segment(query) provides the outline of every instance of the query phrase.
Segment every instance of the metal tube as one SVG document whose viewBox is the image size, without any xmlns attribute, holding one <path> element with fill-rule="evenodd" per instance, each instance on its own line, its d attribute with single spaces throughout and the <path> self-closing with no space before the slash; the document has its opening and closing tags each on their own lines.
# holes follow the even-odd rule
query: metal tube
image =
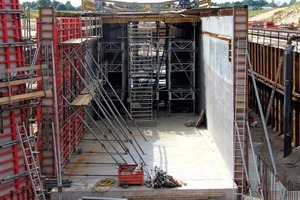
<svg viewBox="0 0 300 200">
<path fill-rule="evenodd" d="M 285 83 L 284 88 L 285 86 L 284 93 L 284 157 L 286 157 L 291 154 L 292 150 L 291 144 L 292 140 L 291 125 L 291 118 L 292 112 L 291 114 L 292 94 L 292 78 L 293 58 L 293 48 L 294 48 L 291 43 L 287 43 L 286 47 L 285 48 L 286 61 L 285 78 Z"/>
<path fill-rule="evenodd" d="M 119 143 L 118 137 L 117 139 L 113 132 L 106 124 L 102 118 L 99 113 L 94 106 L 91 106 L 91 107 L 96 114 L 100 119 L 107 129 L 107 131 L 113 135 L 117 142 L 118 141 Z"/>
<path fill-rule="evenodd" d="M 70 62 L 72 67 L 73 67 L 75 71 L 82 81 L 89 93 L 95 101 L 97 105 L 100 109 L 103 114 L 104 114 L 105 118 L 107 118 L 108 121 L 113 130 L 114 130 L 117 134 L 117 132 L 114 127 L 108 118 L 108 117 L 102 108 L 102 107 L 98 101 L 97 100 L 95 96 L 90 90 L 87 86 L 88 85 L 76 67 L 71 61 L 71 60 L 68 54 L 64 51 L 64 54 L 65 52 L 67 58 L 68 58 Z M 120 143 L 120 144 L 124 151 L 128 153 L 128 149 L 124 143 Z M 120 137 L 116 134 L 117 138 L 118 136 L 119 141 L 122 141 Z"/>
<path fill-rule="evenodd" d="M 57 178 L 59 173 L 59 172 L 57 164 L 58 163 L 57 152 L 57 145 L 56 140 L 55 127 L 53 122 L 51 123 L 52 125 L 53 140 L 54 152 L 54 157 L 56 165 L 56 172 Z M 58 178 L 57 179 L 57 189 L 60 184 L 60 182 Z"/>
<path fill-rule="evenodd" d="M 85 112 L 87 113 L 90 118 L 94 123 L 106 139 L 108 140 L 108 139 L 104 132 L 99 126 L 93 119 L 92 117 L 84 107 L 82 107 Z M 118 139 L 116 137 L 111 131 L 112 130 L 108 129 L 108 132 L 111 133 L 114 138 L 120 145 L 122 148 L 122 145 Z M 96 111 L 93 106 L 92 107 L 94 110 L 94 111 L 98 116 L 104 124 L 106 127 L 107 128 L 108 128 L 99 114 L 98 111 Z M 70 89 L 69 91 L 74 98 L 75 96 L 75 95 Z M 77 112 L 77 110 L 74 111 Z"/>
<path fill-rule="evenodd" d="M 99 126 L 93 119 L 92 117 L 87 110 L 83 107 L 83 109 L 90 119 L 96 126 L 100 132 L 106 140 L 113 148 L 116 152 L 123 160 L 125 162 L 126 162 L 120 154 L 119 152 L 111 142 L 108 138 L 107 136 L 102 130 Z M 76 110 L 72 108 L 71 109 L 77 113 L 77 110 Z M 73 95 L 71 91 L 70 91 L 73 96 L 74 94 Z"/>
<path fill-rule="evenodd" d="M 106 151 L 112 158 L 116 163 L 116 164 L 120 164 L 119 163 L 112 155 L 107 149 L 105 146 L 97 136 L 91 128 L 80 115 L 76 112 L 77 115 L 80 119 L 91 132 L 101 145 L 101 147 L 103 147 Z M 69 104 L 71 103 L 65 98 L 67 97 L 62 96 L 65 101 Z"/>
<path fill-rule="evenodd" d="M 115 115 L 114 111 L 112 110 L 110 105 L 108 103 L 106 99 L 103 95 L 101 90 L 99 88 L 98 84 L 96 84 L 93 82 L 92 82 L 93 84 L 99 92 L 100 95 L 103 100 L 107 106 L 108 110 L 109 108 L 110 114 L 105 107 L 106 106 L 102 106 L 102 108 L 111 119 L 111 113 L 115 118 L 119 124 L 121 126 L 117 126 L 117 127 L 120 131 L 126 140 L 129 140 L 128 135 L 127 137 L 126 133 L 124 129 L 122 129 L 122 126 L 119 121 Z M 93 70 L 89 68 L 86 68 L 86 65 L 79 59 L 79 60 L 84 68 L 86 72 L 86 73 L 91 80 L 97 79 L 97 77 L 93 77 L 89 72 L 90 69 L 91 71 Z M 98 99 L 94 99 L 95 101 L 97 100 L 100 105 L 102 105 L 101 101 L 98 101 Z M 76 57 L 80 58 L 76 52 L 75 51 L 75 56 L 78 56 Z M 117 123 L 116 125 L 118 125 Z"/>
<path fill-rule="evenodd" d="M 87 85 L 88 85 L 76 67 L 72 62 L 72 61 L 69 56 L 65 51 L 63 51 L 68 59 L 69 59 L 71 65 L 80 78 L 86 87 Z M 101 106 L 97 100 L 98 99 L 94 97 L 96 96 L 91 92 L 89 88 L 87 87 L 87 89 L 89 93 L 95 101 L 97 105 L 98 105 L 100 109 L 102 109 Z M 129 150 L 126 146 L 123 147 L 126 149 L 124 149 L 130 156 L 134 162 L 136 165 L 137 163 L 133 157 Z M 115 130 L 112 124 L 108 118 L 108 117 L 104 111 L 102 110 L 100 111 L 103 113 L 105 117 L 108 121 L 111 126 L 114 130 L 115 132 Z M 117 135 L 120 140 L 121 142 L 121 140 L 118 135 Z"/>
<path fill-rule="evenodd" d="M 61 154 L 60 145 L 60 133 L 59 126 L 58 107 L 57 92 L 56 77 L 55 64 L 54 53 L 54 49 L 53 42 L 51 42 L 52 54 L 52 62 L 53 72 L 52 70 L 53 78 L 53 83 L 54 101 L 55 117 L 55 121 L 56 125 L 55 126 L 56 130 L 57 148 L 57 165 L 58 171 L 57 178 L 59 182 L 58 183 L 58 192 L 59 200 L 62 200 L 63 196 L 62 195 L 62 186 L 61 167 L 61 163 L 60 152 Z"/>
<path fill-rule="evenodd" d="M 93 82 L 96 87 L 96 88 L 99 92 L 100 96 L 102 97 L 108 108 L 116 120 L 117 121 L 116 125 L 120 125 L 117 127 L 121 128 L 119 130 L 122 132 L 124 132 L 124 137 L 129 141 L 144 164 L 146 164 L 142 157 L 136 148 L 131 139 L 128 138 L 124 130 L 123 129 L 122 125 L 118 119 L 114 112 L 111 108 L 110 104 L 108 103 L 106 99 L 103 95 L 101 90 L 100 90 L 98 85 L 97 85 Z M 83 65 L 85 64 L 80 60 L 81 63 L 90 79 L 92 80 L 98 77 L 92 77 L 92 76 L 89 72 L 90 68 L 89 69 L 85 68 L 90 66 Z M 120 115 L 120 114 L 117 109 L 114 105 L 112 101 L 111 104 L 115 109 L 116 112 Z M 102 86 L 100 86 L 103 90 L 104 92 L 107 96 L 109 100 L 111 100 L 106 92 Z M 140 148 L 141 149 L 141 148 L 133 136 L 131 131 L 128 132 L 132 134 L 130 134 Z M 79 57 L 77 53 L 75 51 L 75 55 L 78 57 Z M 104 106 L 103 109 L 105 110 Z M 144 153 L 142 150 L 142 153 Z M 124 123 L 126 124 L 125 121 Z M 122 120 L 122 117 L 121 118 Z M 128 130 L 128 127 L 127 128 Z"/>
<path fill-rule="evenodd" d="M 91 107 L 97 116 L 98 118 L 99 116 L 99 118 L 103 124 L 107 129 L 109 133 L 110 133 L 114 136 L 111 129 L 109 128 L 102 118 L 99 113 L 93 105 L 91 105 Z M 69 90 L 74 97 L 75 95 Z M 77 85 L 74 86 L 78 88 L 76 89 L 79 89 Z M 118 141 L 115 137 L 114 138 Z"/>
<path fill-rule="evenodd" d="M 90 53 L 90 52 L 87 51 L 89 56 L 90 56 L 96 65 L 98 69 L 99 69 L 105 80 L 108 84 L 109 86 L 112 90 L 114 94 L 117 98 L 120 103 L 125 111 L 132 121 L 135 126 L 138 130 L 144 139 L 146 141 L 147 141 L 144 135 L 141 131 L 132 117 L 125 106 L 124 105 L 123 103 L 113 88 L 108 79 L 105 75 L 101 69 L 99 65 Z"/>
<path fill-rule="evenodd" d="M 274 175 L 277 176 L 278 176 L 277 169 L 275 163 L 273 154 L 269 137 L 265 119 L 261 103 L 257 87 L 255 77 L 253 72 L 253 68 L 248 51 L 249 50 L 246 50 L 250 71 L 254 88 L 257 101 L 260 113 L 262 123 L 265 135 L 268 148 L 272 164 L 274 171 Z"/>
<path fill-rule="evenodd" d="M 126 162 L 124 158 L 123 158 L 119 152 L 111 142 L 108 138 L 107 136 L 102 130 L 99 126 L 93 119 L 91 115 L 85 110 L 87 109 L 84 109 L 84 110 L 90 119 L 91 119 L 98 129 L 102 134 L 103 136 L 106 140 L 113 148 L 116 152 L 122 159 L 126 164 Z"/>
<path fill-rule="evenodd" d="M 109 105 L 113 105 L 112 106 L 119 117 L 123 123 L 123 124 L 129 132 L 130 136 L 134 139 L 135 143 L 136 143 L 143 154 L 145 154 L 143 150 L 135 138 L 132 134 L 132 133 L 127 124 L 122 117 L 120 113 L 114 104 L 106 91 L 103 86 L 104 85 L 100 85 L 100 89 L 96 88 L 98 89 L 101 96 L 103 98 L 107 105 L 110 110 L 119 124 L 122 129 L 122 124 L 120 123 L 118 118 L 117 117 L 114 113 L 114 112 Z M 87 67 L 91 72 L 92 70 L 88 63 L 86 63 Z M 107 95 L 109 102 L 109 104 L 106 99 L 102 93 L 103 91 L 106 97 Z M 89 73 L 87 69 L 86 70 L 91 79 L 93 79 L 93 78 Z M 127 137 L 127 138 L 131 143 L 133 145 L 131 140 Z M 76 56 L 79 57 L 77 53 L 75 51 Z M 83 65 L 82 61 L 81 62 Z M 101 88 L 101 92 L 100 90 Z"/>
<path fill-rule="evenodd" d="M 134 140 L 135 142 L 138 146 L 142 153 L 145 154 L 143 150 L 135 138 L 132 134 L 132 133 L 127 124 L 122 117 L 120 113 L 112 101 L 109 97 L 108 93 L 107 93 L 102 85 L 100 86 L 105 95 L 107 96 L 111 104 L 116 112 L 123 123 L 123 124 L 128 131 L 130 135 Z M 116 119 L 118 120 L 117 116 Z"/>
<path fill-rule="evenodd" d="M 250 129 L 248 121 L 246 121 L 246 125 L 247 127 L 248 133 L 250 144 L 251 149 L 253 158 L 254 165 L 255 167 L 255 171 L 257 176 L 258 184 L 261 185 L 261 182 L 258 170 L 257 163 L 255 158 L 255 154 L 254 150 L 252 137 L 251 133 L 251 129 Z M 260 190 L 262 199 L 260 200 L 264 200 L 264 197 L 263 190 Z"/>
</svg>

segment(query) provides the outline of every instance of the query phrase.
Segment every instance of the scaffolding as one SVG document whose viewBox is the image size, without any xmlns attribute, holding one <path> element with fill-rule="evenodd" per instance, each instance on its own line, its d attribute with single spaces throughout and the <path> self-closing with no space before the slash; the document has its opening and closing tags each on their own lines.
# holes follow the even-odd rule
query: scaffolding
<svg viewBox="0 0 300 200">
<path fill-rule="evenodd" d="M 101 40 L 99 44 L 99 51 L 100 57 L 99 55 L 100 64 L 102 67 L 103 72 L 105 76 L 106 76 L 113 86 L 119 98 L 124 102 L 125 98 L 126 88 L 126 69 L 125 65 L 126 61 L 125 52 L 125 42 L 123 39 L 119 39 L 115 41 L 109 41 Z M 108 92 L 110 97 L 113 101 L 117 101 L 118 99 L 114 94 L 109 88 L 108 84 L 105 84 L 105 80 L 103 83 L 106 91 Z"/>
<path fill-rule="evenodd" d="M 179 108 L 179 105 L 187 105 L 191 105 L 188 108 L 190 112 L 195 112 L 195 55 L 196 51 L 195 40 L 195 24 L 191 24 L 193 31 L 191 35 L 187 36 L 183 39 L 179 38 L 174 39 L 170 39 L 168 45 L 168 67 L 167 74 L 168 78 L 169 104 L 169 112 L 176 111 L 176 109 L 187 109 L 185 108 Z M 175 24 L 171 29 L 171 30 L 176 28 Z M 180 104 L 174 102 L 180 101 Z M 181 102 L 187 102 L 183 104 Z"/>
<path fill-rule="evenodd" d="M 59 44 L 61 61 L 65 78 L 62 85 L 64 89 L 62 96 L 64 107 L 65 109 L 63 115 L 66 119 L 63 120 L 63 127 L 60 135 L 65 135 L 64 131 L 74 131 L 74 125 L 83 124 L 94 136 L 99 143 L 118 165 L 120 160 L 115 158 L 114 154 L 107 149 L 103 142 L 106 141 L 116 152 L 119 157 L 126 163 L 128 162 L 123 158 L 122 154 L 129 154 L 133 162 L 137 164 L 138 162 L 127 146 L 126 142 L 129 142 L 133 147 L 141 162 L 145 163 L 141 155 L 144 153 L 127 124 L 114 104 L 112 96 L 116 97 L 118 101 L 123 107 L 127 111 L 116 91 L 109 81 L 107 74 L 107 66 L 103 67 L 103 63 L 97 62 L 97 57 L 93 50 L 103 47 L 108 51 L 111 51 L 120 48 L 119 43 L 100 43 L 102 36 L 102 30 L 101 17 L 88 13 L 89 17 L 83 17 L 83 19 L 91 19 L 87 25 L 90 29 L 84 28 L 79 28 L 84 31 L 84 39 L 78 38 L 67 38 L 68 40 L 62 39 Z M 61 143 L 62 149 L 62 163 L 71 154 L 81 138 L 81 136 L 74 140 L 74 138 L 67 141 L 63 138 Z M 94 131 L 86 121 L 86 117 L 96 126 L 98 130 L 104 136 L 100 139 Z M 112 62 L 109 66 L 110 72 L 114 72 L 122 69 Z M 111 136 L 123 150 L 121 153 L 111 142 Z M 91 115 L 91 110 L 101 121 L 101 125 L 97 123 Z M 76 19 L 62 19 L 61 17 L 60 21 L 67 20 L 76 21 Z M 74 123 L 73 118 L 80 120 Z M 68 148 L 63 144 L 68 142 Z M 91 48 L 99 44 L 98 48 Z M 73 124 L 68 123 L 73 121 Z M 64 28 L 59 30 L 66 30 Z M 101 127 L 104 126 L 106 130 Z M 93 35 L 88 34 L 93 33 Z"/>
<path fill-rule="evenodd" d="M 153 108 L 154 92 L 154 70 L 153 61 L 155 54 L 153 44 L 152 26 L 156 24 L 146 22 L 142 23 L 134 22 L 130 22 L 128 25 L 128 54 L 129 59 L 128 70 L 128 98 L 130 113 L 134 119 L 138 122 L 155 122 L 155 116 Z"/>
<path fill-rule="evenodd" d="M 156 111 L 157 117 L 162 109 L 164 112 L 167 108 L 169 104 L 167 90 L 168 92 L 167 83 L 167 65 L 168 45 L 168 41 L 170 37 L 168 35 L 168 27 L 169 27 L 166 23 L 158 21 L 156 23 L 156 32 L 154 32 L 154 39 L 155 51 L 156 53 L 153 65 L 154 65 L 154 77 L 155 81 L 154 90 L 154 105 L 156 105 Z"/>
</svg>

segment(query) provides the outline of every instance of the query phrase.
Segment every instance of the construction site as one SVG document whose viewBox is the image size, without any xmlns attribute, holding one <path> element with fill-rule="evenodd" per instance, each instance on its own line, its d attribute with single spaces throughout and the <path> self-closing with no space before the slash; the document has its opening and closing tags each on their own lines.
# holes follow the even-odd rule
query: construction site
<svg viewBox="0 0 300 200">
<path fill-rule="evenodd" d="M 19 0 L 0 0 L 0 185 L 0 200 L 96 200 L 150 200 L 163 199 L 176 200 L 221 199 L 228 200 L 251 199 L 274 200 L 300 200 L 299 148 L 300 128 L 300 70 L 299 31 L 248 26 L 248 6 L 221 8 L 211 8 L 209 0 L 195 1 L 193 6 L 182 1 L 175 6 L 173 1 L 156 0 L 141 3 L 138 9 L 122 9 L 118 7 L 108 7 L 102 12 L 95 12 L 95 0 L 82 0 L 82 12 L 56 12 L 53 7 L 39 7 L 37 18 L 31 20 L 30 9 L 21 8 Z M 130 4 L 127 0 L 118 0 L 111 3 Z M 169 8 L 157 6 L 168 4 Z"/>
</svg>

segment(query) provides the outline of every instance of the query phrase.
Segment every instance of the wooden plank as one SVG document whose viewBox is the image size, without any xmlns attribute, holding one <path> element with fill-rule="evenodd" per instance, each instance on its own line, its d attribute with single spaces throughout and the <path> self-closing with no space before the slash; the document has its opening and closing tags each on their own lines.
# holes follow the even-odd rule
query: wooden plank
<svg viewBox="0 0 300 200">
<path fill-rule="evenodd" d="M 72 101 L 71 105 L 74 106 L 85 106 L 89 105 L 92 99 L 92 97 L 95 93 L 95 91 L 99 85 L 100 83 L 101 85 L 101 80 L 93 80 L 81 91 L 80 95 L 79 95 Z"/>
<path fill-rule="evenodd" d="M 33 70 L 37 70 L 43 68 L 43 69 L 48 67 L 46 66 L 48 65 L 38 65 L 34 66 L 26 67 L 22 67 L 11 69 L 7 69 L 6 72 L 19 72 Z M 5 73 L 3 72 L 2 71 L 1 69 L 1 72 L 2 73 Z"/>
<path fill-rule="evenodd" d="M 52 97 L 53 95 L 52 90 L 46 90 L 46 93 L 45 91 L 41 91 L 29 93 L 19 95 L 15 95 L 10 97 L 4 97 L 0 98 L 0 105 L 10 104 L 8 103 L 12 102 L 16 102 L 26 100 L 39 98 L 44 97 Z"/>
<path fill-rule="evenodd" d="M 83 43 L 91 39 L 96 38 L 98 37 L 96 36 L 90 36 L 90 37 L 74 38 L 71 39 L 60 43 L 60 44 L 65 45 L 70 45 L 74 44 L 75 45 Z"/>
<path fill-rule="evenodd" d="M 196 123 L 195 125 L 196 127 L 200 127 L 203 121 L 204 121 L 205 111 L 204 109 L 203 109 L 200 114 L 199 117 L 199 118 Z"/>
<path fill-rule="evenodd" d="M 75 106 L 85 106 L 89 105 L 92 99 L 92 96 L 89 94 L 82 94 L 84 95 L 80 94 L 82 95 L 78 95 L 75 100 L 74 99 L 70 105 Z"/>
<path fill-rule="evenodd" d="M 200 17 L 196 16 L 188 17 L 170 16 L 127 16 L 123 16 L 117 17 L 113 16 L 111 17 L 103 17 L 102 22 L 104 24 L 120 24 L 127 23 L 131 21 L 150 22 L 161 21 L 167 23 L 189 23 L 189 22 L 193 23 L 200 22 Z"/>
<path fill-rule="evenodd" d="M 30 78 L 17 80 L 13 81 L 9 81 L 9 83 L 7 82 L 0 82 L 0 87 L 5 87 L 17 85 L 22 84 L 35 82 L 43 80 L 43 78 L 41 77 L 37 77 L 33 78 Z M 44 80 L 45 80 L 49 79 L 49 76 L 44 76 Z"/>
<path fill-rule="evenodd" d="M 94 21 L 98 21 L 101 20 L 101 17 L 97 16 L 82 16 L 81 15 L 80 20 L 85 21 L 90 20 Z"/>
<path fill-rule="evenodd" d="M 80 94 L 86 94 L 93 93 L 94 95 L 96 88 L 97 90 L 97 85 L 98 87 L 100 83 L 101 85 L 101 80 L 94 80 L 90 82 L 89 85 L 85 86 L 87 87 L 83 89 Z"/>
<path fill-rule="evenodd" d="M 62 44 L 80 44 L 86 41 L 87 40 L 89 39 L 87 38 L 72 38 L 72 39 L 59 43 Z"/>
<path fill-rule="evenodd" d="M 98 28 L 102 27 L 100 26 L 102 25 L 91 25 L 89 26 L 84 26 L 80 29 L 85 30 L 92 30 Z"/>
</svg>

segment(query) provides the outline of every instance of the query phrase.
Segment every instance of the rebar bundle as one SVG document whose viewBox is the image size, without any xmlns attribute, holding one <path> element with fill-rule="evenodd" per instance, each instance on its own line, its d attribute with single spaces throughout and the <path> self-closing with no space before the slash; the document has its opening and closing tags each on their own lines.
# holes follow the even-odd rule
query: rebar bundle
<svg viewBox="0 0 300 200">
<path fill-rule="evenodd" d="M 173 187 L 181 187 L 181 184 L 175 179 L 159 168 L 157 167 L 155 167 L 154 170 L 151 171 L 151 184 L 153 188 Z"/>
</svg>

